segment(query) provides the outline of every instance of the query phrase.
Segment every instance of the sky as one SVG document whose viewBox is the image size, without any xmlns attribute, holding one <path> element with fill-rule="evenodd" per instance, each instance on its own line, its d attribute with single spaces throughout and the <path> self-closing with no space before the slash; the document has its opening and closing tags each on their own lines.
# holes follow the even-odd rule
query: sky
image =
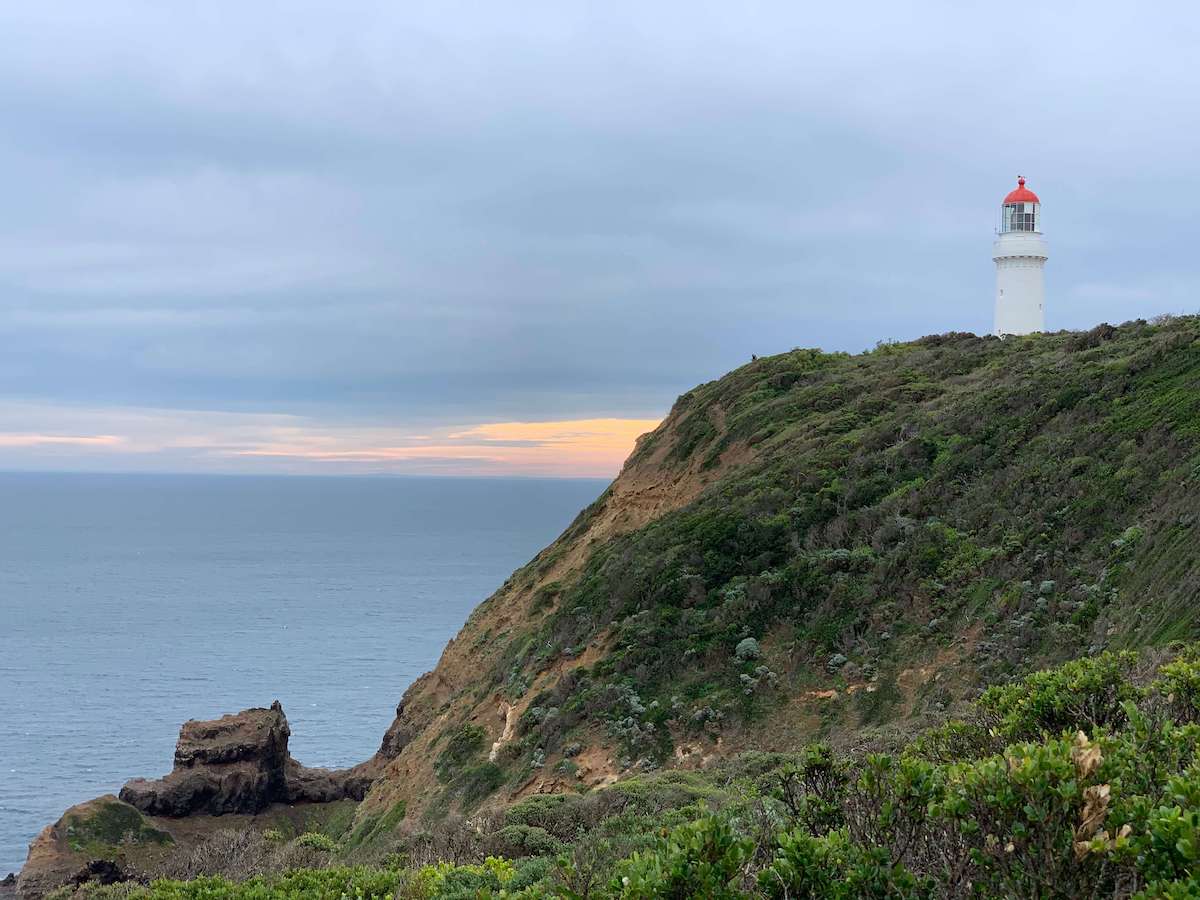
<svg viewBox="0 0 1200 900">
<path fill-rule="evenodd" d="M 1191 3 L 984 3 L 532 2 L 143 2 L 61 0 L 0 7 L 0 469 L 131 471 L 609 476 L 679 394 L 759 356 L 800 346 L 853 351 L 934 332 L 990 330 L 994 271 L 989 252 L 1000 200 L 1022 173 L 1044 202 L 1048 328 L 1078 328 L 1200 308 L 1199 12 Z"/>
</svg>

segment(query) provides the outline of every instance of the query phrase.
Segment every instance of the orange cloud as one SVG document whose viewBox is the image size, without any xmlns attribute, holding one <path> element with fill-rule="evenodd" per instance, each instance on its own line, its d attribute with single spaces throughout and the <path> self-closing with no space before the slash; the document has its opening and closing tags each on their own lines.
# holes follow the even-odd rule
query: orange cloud
<svg viewBox="0 0 1200 900">
<path fill-rule="evenodd" d="M 440 435 L 403 436 L 402 442 L 366 445 L 352 434 L 330 435 L 305 435 L 302 430 L 284 440 L 234 452 L 237 456 L 266 457 L 323 463 L 374 464 L 430 462 L 463 474 L 525 474 L 613 476 L 632 449 L 638 436 L 658 426 L 659 419 L 606 419 L 489 423 L 461 429 L 449 429 Z"/>
</svg>

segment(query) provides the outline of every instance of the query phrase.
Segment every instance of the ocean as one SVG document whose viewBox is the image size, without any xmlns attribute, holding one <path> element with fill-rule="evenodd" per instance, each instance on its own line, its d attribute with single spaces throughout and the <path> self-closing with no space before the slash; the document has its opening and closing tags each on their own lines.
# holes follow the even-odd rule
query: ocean
<svg viewBox="0 0 1200 900">
<path fill-rule="evenodd" d="M 0 876 L 23 865 L 29 841 L 72 804 L 118 789 L 131 776 L 157 777 L 169 771 L 179 727 L 188 718 L 207 718 L 280 699 L 292 727 L 291 754 L 306 765 L 341 767 L 361 761 L 375 752 L 406 686 L 433 664 L 473 607 L 558 534 L 606 485 L 596 480 L 428 478 L 0 474 Z"/>
</svg>

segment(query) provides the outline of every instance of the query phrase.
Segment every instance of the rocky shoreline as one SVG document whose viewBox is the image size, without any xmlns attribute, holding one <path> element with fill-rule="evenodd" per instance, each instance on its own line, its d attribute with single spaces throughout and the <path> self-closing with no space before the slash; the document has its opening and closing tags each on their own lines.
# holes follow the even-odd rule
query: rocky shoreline
<svg viewBox="0 0 1200 900">
<path fill-rule="evenodd" d="M 338 770 L 305 767 L 290 756 L 288 742 L 291 732 L 281 705 L 276 701 L 268 708 L 252 708 L 211 721 L 190 720 L 181 727 L 171 772 L 160 779 L 131 779 L 116 796 L 110 794 L 72 807 L 34 839 L 21 872 L 0 882 L 0 896 L 33 900 L 64 884 L 117 880 L 161 862 L 168 854 L 193 847 L 217 830 L 232 827 L 267 827 L 300 811 L 310 816 L 322 807 L 363 798 L 377 774 L 378 764 L 374 759 L 350 769 Z"/>
</svg>

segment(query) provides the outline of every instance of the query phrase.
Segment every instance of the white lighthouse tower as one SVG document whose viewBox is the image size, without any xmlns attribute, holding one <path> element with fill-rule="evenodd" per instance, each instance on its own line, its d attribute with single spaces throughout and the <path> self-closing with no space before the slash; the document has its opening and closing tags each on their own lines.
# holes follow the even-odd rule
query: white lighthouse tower
<svg viewBox="0 0 1200 900">
<path fill-rule="evenodd" d="M 1018 176 L 1018 187 L 1004 198 L 1001 209 L 1000 222 L 993 248 L 993 256 L 996 266 L 996 286 L 994 332 L 998 336 L 1027 334 L 1044 330 L 1044 266 L 1048 257 L 1047 246 L 1042 233 L 1040 201 L 1036 194 L 1025 187 L 1025 179 Z"/>
</svg>

